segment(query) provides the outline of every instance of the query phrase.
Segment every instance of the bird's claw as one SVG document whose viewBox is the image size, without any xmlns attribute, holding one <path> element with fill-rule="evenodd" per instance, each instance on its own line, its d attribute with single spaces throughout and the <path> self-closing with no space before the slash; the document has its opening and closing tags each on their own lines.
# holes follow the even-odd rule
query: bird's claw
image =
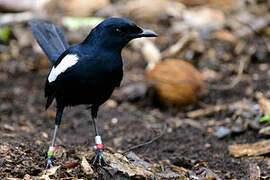
<svg viewBox="0 0 270 180">
<path fill-rule="evenodd" d="M 54 157 L 53 156 L 49 156 L 47 160 L 46 170 L 47 169 L 48 169 L 54 166 L 57 166 L 62 165 L 60 166 L 64 165 L 61 163 L 57 163 Z"/>
<path fill-rule="evenodd" d="M 97 164 L 99 166 L 109 166 L 109 165 L 104 158 L 102 149 L 96 149 L 96 154 L 93 160 L 92 164 L 95 165 Z"/>
</svg>

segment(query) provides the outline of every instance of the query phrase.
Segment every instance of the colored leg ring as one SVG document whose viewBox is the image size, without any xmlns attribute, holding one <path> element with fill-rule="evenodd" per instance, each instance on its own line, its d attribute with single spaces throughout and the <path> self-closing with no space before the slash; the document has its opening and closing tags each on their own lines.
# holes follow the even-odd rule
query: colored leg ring
<svg viewBox="0 0 270 180">
<path fill-rule="evenodd" d="M 96 149 L 103 149 L 103 144 L 96 144 Z"/>
<path fill-rule="evenodd" d="M 54 156 L 54 153 L 56 148 L 51 146 L 50 148 L 49 146 L 49 150 L 47 154 L 49 155 L 47 156 Z"/>
</svg>

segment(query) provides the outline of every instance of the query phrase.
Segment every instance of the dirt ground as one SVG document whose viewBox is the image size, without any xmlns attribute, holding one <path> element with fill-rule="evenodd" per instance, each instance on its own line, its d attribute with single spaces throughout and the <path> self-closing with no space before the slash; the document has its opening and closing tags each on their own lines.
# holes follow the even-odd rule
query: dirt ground
<svg viewBox="0 0 270 180">
<path fill-rule="evenodd" d="M 0 80 L 1 93 L 1 118 L 0 122 L 1 146 L 5 145 L 10 150 L 5 153 L 1 153 L 1 177 L 16 177 L 21 178 L 26 174 L 34 176 L 41 172 L 45 165 L 46 154 L 53 130 L 54 124 L 54 114 L 55 108 L 51 108 L 46 112 L 44 112 L 44 105 L 45 101 L 43 92 L 44 80 L 46 77 L 46 70 L 42 71 L 32 71 L 27 73 L 9 74 L 8 81 Z M 218 113 L 213 116 L 203 118 L 195 119 L 200 126 L 198 127 L 183 123 L 177 128 L 169 126 L 164 134 L 158 139 L 150 144 L 134 150 L 134 152 L 139 154 L 144 158 L 156 162 L 169 159 L 173 157 L 182 157 L 197 161 L 205 161 L 209 167 L 223 179 L 248 179 L 249 174 L 248 169 L 248 162 L 240 158 L 234 158 L 229 155 L 227 149 L 228 145 L 240 143 L 255 142 L 261 138 L 256 131 L 250 129 L 238 135 L 228 137 L 224 139 L 218 139 L 213 133 L 209 132 L 210 125 L 207 123 L 213 119 L 218 122 L 231 115 L 227 111 Z M 166 109 L 162 110 L 140 103 L 121 102 L 115 108 L 107 104 L 103 105 L 99 113 L 99 124 L 100 132 L 104 141 L 105 147 L 109 147 L 114 151 L 125 151 L 129 147 L 139 144 L 152 139 L 161 131 L 164 123 L 169 123 L 173 118 L 185 119 L 185 110 L 175 111 Z M 84 106 L 80 106 L 66 109 L 56 143 L 58 147 L 64 147 L 69 152 L 67 157 L 60 157 L 59 161 L 66 163 L 76 162 L 80 160 L 74 158 L 72 154 L 76 150 L 92 147 L 94 134 L 92 125 L 89 121 L 89 110 Z M 238 87 L 229 90 L 221 91 L 214 91 L 208 96 L 202 99 L 201 103 L 213 104 L 220 103 L 230 103 L 250 97 L 242 93 L 249 84 L 241 83 L 236 86 Z M 259 79 L 252 83 L 253 88 L 265 93 L 268 88 L 264 86 L 267 81 L 262 71 L 259 75 Z M 262 176 L 270 173 L 269 165 L 268 167 L 263 160 L 259 164 L 261 170 Z M 258 72 L 258 64 L 254 64 L 249 70 L 250 74 Z M 10 152 L 18 153 L 16 157 L 8 155 Z M 125 72 L 131 75 L 133 71 Z"/>
</svg>

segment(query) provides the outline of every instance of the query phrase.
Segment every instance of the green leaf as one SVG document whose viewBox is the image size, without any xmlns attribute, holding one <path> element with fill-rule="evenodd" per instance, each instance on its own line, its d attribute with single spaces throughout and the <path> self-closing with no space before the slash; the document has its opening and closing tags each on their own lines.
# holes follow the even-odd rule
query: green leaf
<svg viewBox="0 0 270 180">
<path fill-rule="evenodd" d="M 4 41 L 5 41 L 9 38 L 10 34 L 10 27 L 9 26 L 5 26 L 7 27 L 2 27 L 4 28 L 0 29 L 0 39 Z"/>
<path fill-rule="evenodd" d="M 267 115 L 259 119 L 260 124 L 261 123 L 265 122 L 269 122 L 270 124 L 270 115 Z"/>
<path fill-rule="evenodd" d="M 104 20 L 104 18 L 96 17 L 65 17 L 63 20 L 63 24 L 68 28 L 73 31 L 75 31 L 84 26 L 87 26 L 94 27 Z"/>
</svg>

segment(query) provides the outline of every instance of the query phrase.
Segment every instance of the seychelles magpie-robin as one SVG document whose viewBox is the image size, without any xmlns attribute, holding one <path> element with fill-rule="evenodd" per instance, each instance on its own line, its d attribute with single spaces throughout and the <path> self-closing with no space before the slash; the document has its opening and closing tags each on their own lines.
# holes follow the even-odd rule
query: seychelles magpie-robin
<svg viewBox="0 0 270 180">
<path fill-rule="evenodd" d="M 47 98 L 46 109 L 51 105 L 55 98 L 57 110 L 55 120 L 55 128 L 51 145 L 48 152 L 47 169 L 56 164 L 54 156 L 56 134 L 61 122 L 61 118 L 65 107 L 83 104 L 91 105 L 91 114 L 96 136 L 95 137 L 95 144 L 96 156 L 94 157 L 93 164 L 97 163 L 101 165 L 107 164 L 103 157 L 103 146 L 100 134 L 98 133 L 97 116 L 99 106 L 109 99 L 115 87 L 120 85 L 123 75 L 123 64 L 121 54 L 122 48 L 132 39 L 143 37 L 157 37 L 157 34 L 149 30 L 145 30 L 139 27 L 129 20 L 121 18 L 108 18 L 94 28 L 83 42 L 79 44 L 70 47 L 61 29 L 51 24 L 34 20 L 29 22 L 29 26 L 32 31 L 34 36 L 41 47 L 50 60 L 52 67 L 47 78 L 45 86 L 45 97 Z"/>
</svg>

